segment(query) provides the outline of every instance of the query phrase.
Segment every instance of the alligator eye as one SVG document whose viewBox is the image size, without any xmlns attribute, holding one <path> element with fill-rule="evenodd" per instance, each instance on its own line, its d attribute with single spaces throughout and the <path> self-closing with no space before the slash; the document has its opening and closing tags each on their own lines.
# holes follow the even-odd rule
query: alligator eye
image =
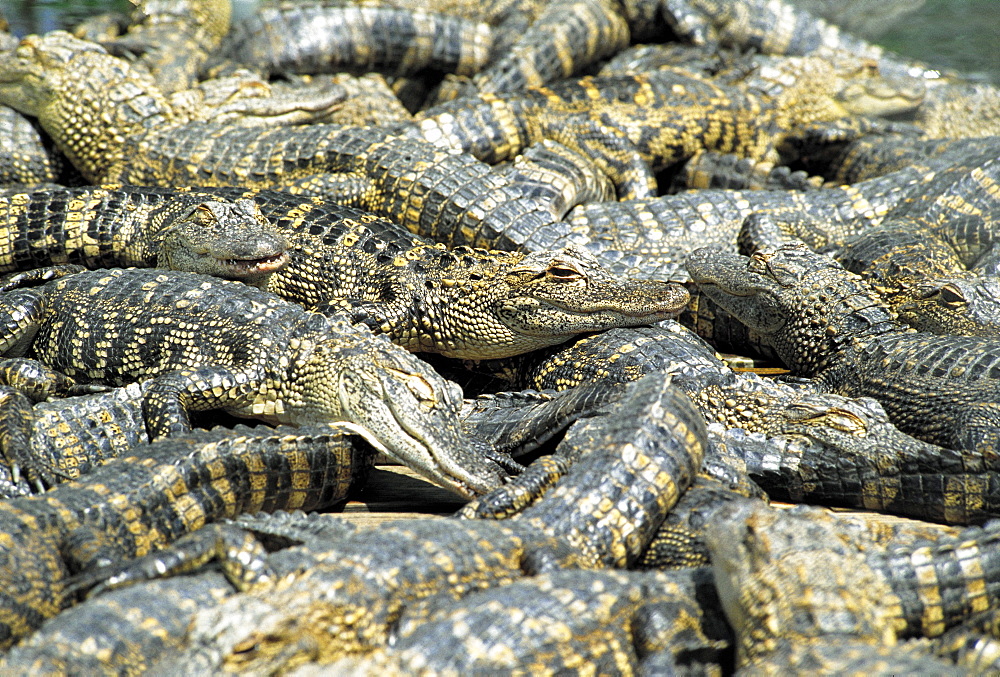
<svg viewBox="0 0 1000 677">
<path fill-rule="evenodd" d="M 416 397 L 424 401 L 436 401 L 434 388 L 426 379 L 419 375 L 415 374 L 410 374 L 406 381 L 406 384 Z"/>
<path fill-rule="evenodd" d="M 847 410 L 831 407 L 822 409 L 804 404 L 793 404 L 786 411 L 786 417 L 796 422 L 811 426 L 824 426 L 856 436 L 863 437 L 867 435 L 867 425 L 863 418 Z"/>
<path fill-rule="evenodd" d="M 403 370 L 383 365 L 380 367 L 400 381 L 404 383 L 414 396 L 423 403 L 432 405 L 437 402 L 437 397 L 433 385 L 421 375 L 408 372 Z"/>
<path fill-rule="evenodd" d="M 582 276 L 579 271 L 574 268 L 568 266 L 557 264 L 551 264 L 546 271 L 546 277 L 560 281 L 571 281 L 580 279 Z"/>
<path fill-rule="evenodd" d="M 941 303 L 946 306 L 953 308 L 966 305 L 968 302 L 960 288 L 953 284 L 946 284 L 939 290 L 939 298 Z"/>
</svg>

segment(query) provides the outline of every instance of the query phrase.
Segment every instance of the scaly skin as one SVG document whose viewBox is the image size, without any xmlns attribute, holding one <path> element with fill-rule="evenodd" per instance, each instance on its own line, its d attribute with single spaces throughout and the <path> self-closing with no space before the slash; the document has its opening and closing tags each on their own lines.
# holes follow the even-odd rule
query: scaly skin
<svg viewBox="0 0 1000 677">
<path fill-rule="evenodd" d="M 461 149 L 490 164 L 512 158 L 531 144 L 547 138 L 559 141 L 594 161 L 616 184 L 619 199 L 646 198 L 656 194 L 656 184 L 651 173 L 705 150 L 729 152 L 754 159 L 777 159 L 776 147 L 786 139 L 818 124 L 848 118 L 854 104 L 870 109 L 863 97 L 839 96 L 840 92 L 871 76 L 871 70 L 844 74 L 819 59 L 800 66 L 790 63 L 782 89 L 772 97 L 751 86 L 725 86 L 675 70 L 654 71 L 638 75 L 594 77 L 558 82 L 545 87 L 531 87 L 504 94 L 483 94 L 436 106 L 418 115 L 416 125 L 399 126 L 398 131 L 445 148 Z M 863 130 L 865 121 L 851 120 Z"/>
<path fill-rule="evenodd" d="M 125 186 L 109 186 L 101 188 L 73 188 L 21 193 L 0 197 L 0 271 L 24 271 L 32 268 L 69 263 L 93 267 L 162 267 L 201 273 L 258 284 L 270 274 L 288 264 L 287 241 L 263 215 L 256 203 L 235 193 L 228 199 L 204 192 Z"/>
<path fill-rule="evenodd" d="M 817 386 L 841 395 L 873 397 L 882 404 L 893 423 L 905 432 L 932 443 L 951 448 L 969 450 L 992 458 L 1000 438 L 1000 389 L 995 366 L 1000 357 L 1000 342 L 976 337 L 943 336 L 906 330 L 871 286 L 827 256 L 814 253 L 798 242 L 745 257 L 709 248 L 696 250 L 688 257 L 687 269 L 702 291 L 758 333 L 796 374 L 815 379 Z"/>
<path fill-rule="evenodd" d="M 274 5 L 263 7 L 234 26 L 223 50 L 224 56 L 249 67 L 271 73 L 335 73 L 346 70 L 360 72 L 376 71 L 398 75 L 413 74 L 424 69 L 466 75 L 478 72 L 488 61 L 493 43 L 492 29 L 484 23 L 441 12 L 395 6 L 357 6 L 326 3 L 292 5 Z"/>
<path fill-rule="evenodd" d="M 140 0 L 137 4 L 129 27 L 124 35 L 111 43 L 116 50 L 133 52 L 139 55 L 137 61 L 148 70 L 164 92 L 169 93 L 187 88 L 196 82 L 199 69 L 204 65 L 211 53 L 219 47 L 229 30 L 232 7 L 230 0 Z"/>
<path fill-rule="evenodd" d="M 251 430 L 241 426 L 235 430 L 221 429 L 198 432 L 136 448 L 137 455 L 115 459 L 82 481 L 63 484 L 43 496 L 4 501 L 0 507 L 2 575 L 4 583 L 0 592 L 0 646 L 6 648 L 73 601 L 67 594 L 66 579 L 73 570 L 146 554 L 207 523 L 246 512 L 282 509 L 315 509 L 343 499 L 352 483 L 362 478 L 373 452 L 342 427 L 322 426 L 301 429 L 260 427 Z"/>
<path fill-rule="evenodd" d="M 669 375 L 651 374 L 626 389 L 621 399 L 599 413 L 572 425 L 555 453 L 564 462 L 551 473 L 553 456 L 539 458 L 540 472 L 537 476 L 532 466 L 516 479 L 463 508 L 460 515 L 467 518 L 512 518 L 568 541 L 576 550 L 599 566 L 627 567 L 639 557 L 660 524 L 692 481 L 702 462 L 707 446 L 703 419 L 685 395 L 671 384 Z"/>
<path fill-rule="evenodd" d="M 899 593 L 911 585 L 910 595 L 918 591 L 917 577 L 908 578 L 902 569 L 894 571 L 880 559 L 880 548 L 861 530 L 817 509 L 779 512 L 762 501 L 733 502 L 718 512 L 706 532 L 720 601 L 738 640 L 737 667 L 758 674 L 782 674 L 801 670 L 856 674 L 929 670 L 937 674 L 965 674 L 930 656 L 925 645 L 899 645 L 897 638 L 907 611 Z M 951 571 L 950 584 L 961 587 L 965 581 L 964 568 L 957 565 Z M 945 580 L 933 580 L 939 594 L 946 595 Z M 895 548 L 901 553 L 921 550 L 912 546 Z M 942 546 L 941 565 L 952 559 Z"/>
<path fill-rule="evenodd" d="M 19 352 L 79 381 L 116 385 L 156 378 L 143 403 L 147 429 L 153 439 L 189 430 L 188 411 L 223 408 L 236 415 L 297 424 L 346 420 L 355 422 L 373 444 L 432 479 L 466 496 L 495 488 L 503 474 L 462 432 L 458 419 L 462 397 L 456 385 L 447 382 L 412 355 L 366 329 L 314 313 L 248 285 L 190 273 L 142 269 L 89 271 L 56 279 L 39 288 L 8 292 L 3 299 L 10 323 L 4 350 Z"/>
<path fill-rule="evenodd" d="M 415 236 L 387 220 L 353 208 L 275 191 L 212 188 L 178 191 L 156 188 L 122 186 L 57 190 L 0 197 L 0 249 L 0 271 L 71 262 L 93 267 L 153 266 L 210 274 L 254 284 L 296 303 L 329 314 L 344 313 L 411 351 L 474 359 L 509 356 L 560 343 L 579 333 L 657 322 L 678 313 L 687 301 L 687 292 L 677 284 L 612 276 L 587 250 L 576 246 L 530 254 L 458 247 L 449 251 Z"/>
</svg>

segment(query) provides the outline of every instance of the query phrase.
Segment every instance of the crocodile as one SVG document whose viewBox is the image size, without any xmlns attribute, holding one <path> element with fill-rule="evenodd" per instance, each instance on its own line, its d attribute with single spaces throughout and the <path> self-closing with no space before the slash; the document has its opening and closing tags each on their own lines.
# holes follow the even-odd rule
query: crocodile
<svg viewBox="0 0 1000 677">
<path fill-rule="evenodd" d="M 764 250 L 747 257 L 711 248 L 696 249 L 687 259 L 688 271 L 701 290 L 763 337 L 793 372 L 836 394 L 872 397 L 880 402 L 896 427 L 926 442 L 988 456 L 997 449 L 1000 418 L 1000 394 L 993 366 L 1000 352 L 1000 345 L 994 340 L 975 337 L 945 336 L 912 331 L 900 323 L 873 288 L 829 257 L 813 252 L 799 241 Z"/>
<path fill-rule="evenodd" d="M 7 357 L 31 357 L 79 382 L 113 385 L 156 379 L 142 401 L 147 430 L 152 440 L 190 430 L 189 411 L 224 409 L 233 415 L 296 424 L 351 419 L 375 446 L 438 483 L 467 496 L 497 487 L 503 476 L 494 454 L 483 445 L 473 445 L 460 428 L 461 395 L 457 386 L 441 378 L 417 358 L 361 326 L 312 312 L 249 285 L 186 272 L 139 268 L 87 271 L 58 278 L 39 287 L 10 290 L 1 298 L 8 324 L 3 348 Z"/>
<path fill-rule="evenodd" d="M 0 198 L 0 235 L 0 271 L 71 262 L 89 266 L 156 266 L 240 279 L 304 306 L 330 314 L 344 313 L 410 350 L 481 359 L 511 355 L 563 342 L 572 335 L 617 326 L 634 326 L 662 320 L 679 312 L 687 301 L 687 292 L 677 284 L 612 277 L 586 249 L 576 246 L 530 254 L 459 247 L 448 250 L 413 235 L 385 219 L 352 208 L 274 191 L 212 188 L 177 191 L 148 187 L 110 186 L 29 193 Z"/>
<path fill-rule="evenodd" d="M 926 644 L 900 642 L 911 637 L 933 637 L 996 604 L 997 565 L 995 553 L 996 527 L 969 527 L 955 537 L 879 548 L 864 531 L 821 510 L 802 507 L 780 512 L 758 500 L 723 507 L 706 532 L 719 597 L 737 638 L 737 667 L 764 672 L 819 670 L 838 672 L 897 672 L 930 671 L 943 674 L 966 674 L 932 658 Z"/>
<path fill-rule="evenodd" d="M 71 573 L 150 552 L 207 523 L 247 511 L 318 508 L 344 499 L 350 487 L 362 482 L 374 453 L 352 425 L 297 427 L 217 428 L 135 447 L 133 455 L 115 459 L 80 481 L 64 483 L 42 496 L 13 499 L 0 503 L 0 521 L 4 537 L 0 545 L 4 583 L 0 592 L 0 646 L 7 648 L 73 601 L 66 586 Z"/>
</svg>

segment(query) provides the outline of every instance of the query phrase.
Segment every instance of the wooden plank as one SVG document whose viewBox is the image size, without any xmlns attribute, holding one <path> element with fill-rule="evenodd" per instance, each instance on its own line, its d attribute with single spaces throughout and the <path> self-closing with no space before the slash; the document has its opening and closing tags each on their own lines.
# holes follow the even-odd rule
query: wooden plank
<svg viewBox="0 0 1000 677">
<path fill-rule="evenodd" d="M 398 465 L 386 465 L 373 468 L 367 485 L 337 511 L 356 521 L 395 519 L 406 517 L 430 517 L 448 515 L 462 507 L 467 501 L 460 496 L 433 484 L 407 467 Z"/>
</svg>

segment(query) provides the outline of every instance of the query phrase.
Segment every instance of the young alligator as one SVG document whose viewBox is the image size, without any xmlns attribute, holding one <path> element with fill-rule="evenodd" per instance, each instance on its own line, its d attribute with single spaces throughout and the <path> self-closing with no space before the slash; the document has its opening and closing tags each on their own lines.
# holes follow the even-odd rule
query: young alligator
<svg viewBox="0 0 1000 677">
<path fill-rule="evenodd" d="M 58 264 L 80 264 L 91 268 L 112 267 L 165 267 L 260 284 L 269 274 L 288 265 L 287 240 L 260 211 L 258 203 L 232 190 L 227 198 L 205 192 L 150 187 L 110 186 L 101 188 L 85 187 L 12 194 L 0 197 L 0 272 L 18 271 Z"/>
<path fill-rule="evenodd" d="M 123 186 L 98 188 L 85 187 L 0 197 L 0 271 L 76 262 L 90 267 L 157 266 L 238 279 L 259 286 L 287 300 L 331 314 L 344 313 L 410 350 L 477 359 L 507 356 L 556 344 L 582 332 L 652 323 L 678 313 L 687 301 L 687 292 L 677 284 L 612 277 L 585 249 L 575 246 L 532 254 L 458 247 L 449 251 L 425 241 L 387 220 L 359 210 L 280 192 L 219 188 L 179 191 L 156 188 Z"/>
<path fill-rule="evenodd" d="M 745 463 L 745 472 L 774 500 L 841 506 L 951 524 L 977 524 L 1000 516 L 1000 480 L 997 463 L 992 457 L 966 451 L 947 449 L 921 441 L 897 430 L 877 401 L 866 398 L 851 398 L 825 393 L 804 395 L 789 403 L 780 419 L 771 423 L 764 433 L 751 433 L 739 428 L 713 432 Z"/>
<path fill-rule="evenodd" d="M 767 190 L 756 191 L 702 190 L 650 199 L 594 203 L 579 206 L 570 211 L 565 220 L 570 232 L 584 234 L 593 242 L 601 242 L 601 260 L 618 273 L 658 279 L 687 280 L 682 264 L 684 257 L 695 248 L 706 246 L 735 247 L 737 236 L 745 219 L 754 213 L 767 214 L 779 223 L 821 223 L 824 230 L 798 236 L 817 248 L 845 240 L 849 236 L 878 225 L 891 213 L 898 216 L 927 210 L 935 197 L 954 190 L 956 182 L 972 181 L 981 174 L 984 165 L 995 162 L 998 152 L 997 139 L 988 139 L 955 147 L 953 151 L 919 161 L 915 159 L 899 170 L 854 184 L 804 192 Z M 989 199 L 989 183 L 984 181 L 982 197 Z M 619 252 L 617 260 L 612 258 L 612 251 Z M 961 231 L 955 230 L 956 241 Z"/>
<path fill-rule="evenodd" d="M 997 451 L 1000 434 L 1000 388 L 996 365 L 1000 357 L 1000 343 L 994 340 L 913 332 L 900 324 L 872 287 L 828 257 L 815 253 L 799 242 L 745 257 L 709 248 L 698 249 L 688 257 L 687 269 L 702 291 L 762 336 L 788 366 L 799 375 L 813 378 L 817 386 L 838 394 L 872 397 L 880 402 L 896 426 L 918 438 L 950 448 L 974 451 L 989 457 Z"/>
<path fill-rule="evenodd" d="M 880 225 L 864 231 L 836 245 L 823 248 L 821 252 L 832 256 L 848 270 L 858 274 L 880 294 L 899 319 L 917 330 L 943 334 L 995 337 L 1000 326 L 1000 292 L 995 275 L 983 275 L 967 269 L 952 246 L 935 233 L 945 229 L 923 217 L 890 216 Z M 747 218 L 738 237 L 740 253 L 751 253 L 760 248 L 777 246 L 789 240 L 788 227 L 777 224 L 769 216 L 757 214 Z M 987 221 L 977 229 L 958 224 L 948 227 L 949 231 L 963 233 L 984 239 L 993 228 Z M 792 229 L 793 233 L 813 228 L 802 224 Z M 961 204 L 961 195 L 951 195 L 954 204 Z"/>
<path fill-rule="evenodd" d="M 525 197 L 514 184 L 470 156 L 436 149 L 423 142 L 386 136 L 385 130 L 322 125 L 253 129 L 186 120 L 173 110 L 166 98 L 150 79 L 95 45 L 56 31 L 43 37 L 29 36 L 22 41 L 11 58 L 0 60 L 0 102 L 6 102 L 35 117 L 88 180 L 99 184 L 115 180 L 135 185 L 280 187 L 303 192 L 335 194 L 338 199 L 379 214 L 411 230 L 447 243 L 530 251 L 551 250 L 557 234 L 550 231 L 554 220 L 545 206 Z M 67 116 L 67 110 L 106 111 L 107 115 Z"/>
<path fill-rule="evenodd" d="M 230 28 L 232 5 L 231 0 L 138 0 L 129 26 L 124 34 L 105 46 L 120 54 L 125 53 L 136 55 L 136 61 L 149 72 L 164 92 L 169 93 L 187 88 L 193 85 L 201 68 L 210 56 L 222 43 Z"/>
<path fill-rule="evenodd" d="M 432 11 L 426 4 L 421 10 L 396 6 L 360 6 L 335 3 L 310 3 L 306 4 L 275 4 L 263 7 L 234 25 L 219 56 L 230 59 L 243 66 L 269 73 L 299 74 L 378 71 L 398 75 L 412 74 L 423 70 L 470 75 L 477 72 L 488 62 L 493 44 L 492 29 L 486 24 L 449 13 Z"/>
<path fill-rule="evenodd" d="M 815 671 L 831 674 L 909 673 L 930 671 L 936 674 L 967 674 L 931 657 L 926 644 L 903 644 L 897 639 L 915 634 L 936 635 L 975 611 L 996 603 L 998 565 L 995 554 L 996 530 L 969 529 L 958 537 L 926 545 L 880 547 L 864 531 L 819 509 L 774 510 L 762 501 L 736 502 L 720 511 L 706 530 L 718 594 L 737 639 L 737 668 L 760 674 Z"/>
<path fill-rule="evenodd" d="M 378 529 L 322 541 L 300 551 L 291 571 L 270 559 L 274 566 L 254 565 L 260 551 L 222 558 L 224 568 L 237 585 L 249 592 L 205 613 L 206 624 L 195 631 L 196 645 L 199 637 L 229 661 L 244 661 L 244 668 L 280 656 L 309 655 L 323 663 L 349 653 L 368 651 L 384 645 L 395 626 L 404 621 L 418 622 L 428 610 L 422 600 L 433 603 L 464 597 L 478 589 L 505 585 L 527 574 L 567 567 L 622 566 L 635 558 L 701 462 L 705 443 L 703 423 L 688 401 L 661 376 L 653 376 L 634 386 L 631 401 L 639 422 L 606 415 L 598 426 L 587 426 L 572 435 L 580 459 L 555 488 L 513 520 L 424 520 L 383 523 Z M 220 538 L 240 552 L 244 537 L 221 527 L 192 534 L 169 549 L 76 580 L 82 587 L 103 580 L 102 587 L 117 587 L 153 576 L 188 570 L 210 557 L 224 554 L 216 544 Z M 249 622 L 229 623 L 235 615 Z M 297 639 L 309 637 L 308 647 Z"/>
<path fill-rule="evenodd" d="M 628 567 L 641 555 L 664 518 L 693 480 L 702 463 L 708 445 L 702 417 L 683 392 L 671 385 L 669 374 L 651 374 L 628 387 L 619 401 L 611 403 L 590 417 L 572 425 L 552 456 L 543 456 L 510 483 L 465 506 L 458 515 L 467 518 L 509 518 L 532 525 L 571 543 L 582 559 L 600 566 Z"/>
<path fill-rule="evenodd" d="M 850 116 L 853 99 L 839 94 L 860 78 L 873 76 L 870 69 L 844 74 L 818 58 L 801 64 L 784 64 L 795 80 L 773 97 L 748 86 L 727 87 L 671 69 L 630 76 L 589 77 L 503 94 L 484 94 L 439 105 L 419 114 L 415 124 L 395 130 L 405 135 L 423 139 L 442 147 L 461 150 L 491 164 L 512 158 L 530 144 L 546 137 L 561 142 L 593 160 L 616 184 L 619 199 L 646 198 L 657 194 L 653 173 L 703 150 L 730 152 L 756 159 L 777 159 L 777 148 L 786 137 L 804 133 L 804 129 Z M 876 124 L 861 118 L 852 121 L 859 132 L 877 128 Z"/>
<path fill-rule="evenodd" d="M 75 571 L 145 554 L 211 522 L 246 512 L 283 509 L 315 509 L 344 499 L 350 486 L 360 482 L 374 455 L 355 433 L 354 426 L 281 427 L 274 429 L 264 426 L 251 429 L 243 427 L 202 431 L 136 448 L 133 455 L 113 460 L 81 481 L 63 484 L 42 496 L 0 502 L 0 528 L 5 536 L 0 544 L 0 579 L 0 647 L 8 647 L 73 601 L 66 589 L 67 577 Z"/>
<path fill-rule="evenodd" d="M 297 424 L 349 420 L 357 424 L 376 446 L 442 485 L 465 495 L 491 490 L 501 482 L 502 472 L 480 447 L 472 446 L 459 425 L 461 392 L 412 355 L 362 327 L 314 313 L 248 285 L 185 272 L 142 269 L 87 271 L 53 280 L 40 287 L 14 290 L 1 297 L 7 329 L 0 346 L 6 355 L 34 357 L 52 369 L 83 382 L 117 385 L 154 378 L 142 405 L 151 439 L 189 430 L 188 412 L 223 408 L 236 415 Z"/>
</svg>

